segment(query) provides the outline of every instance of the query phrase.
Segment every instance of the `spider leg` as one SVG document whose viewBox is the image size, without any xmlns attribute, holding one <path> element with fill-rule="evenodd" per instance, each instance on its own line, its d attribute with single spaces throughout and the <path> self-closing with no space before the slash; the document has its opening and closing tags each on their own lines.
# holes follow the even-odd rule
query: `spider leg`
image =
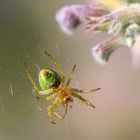
<svg viewBox="0 0 140 140">
<path fill-rule="evenodd" d="M 27 67 L 26 63 L 24 63 L 24 67 L 26 71 L 28 78 L 33 86 L 33 87 L 37 94 L 42 95 L 44 95 L 49 94 L 53 92 L 53 89 L 51 89 L 44 91 L 40 91 L 32 77 Z"/>
<path fill-rule="evenodd" d="M 65 80 L 65 76 L 60 66 L 56 61 L 51 54 L 46 51 L 45 54 L 47 54 L 56 68 L 60 74 L 61 76 L 62 82 L 62 86 Z"/>
<path fill-rule="evenodd" d="M 67 82 L 66 81 L 66 86 L 70 86 L 69 85 L 72 79 L 76 66 L 76 63 L 73 67 L 73 68 L 70 74 Z"/>
<path fill-rule="evenodd" d="M 24 63 L 24 67 L 26 71 L 28 78 L 33 86 L 34 90 L 39 94 L 40 94 L 39 91 L 40 91 L 33 79 L 27 67 L 26 63 Z"/>
<path fill-rule="evenodd" d="M 64 119 L 67 113 L 68 107 L 68 103 L 66 103 L 65 107 L 64 105 L 65 111 L 63 117 Z"/>
<path fill-rule="evenodd" d="M 95 92 L 101 89 L 101 88 L 94 89 L 88 90 L 83 90 L 72 88 L 70 88 L 71 93 L 72 92 L 81 93 L 90 93 Z"/>
<path fill-rule="evenodd" d="M 40 96 L 41 95 L 45 95 L 53 93 L 54 90 L 52 89 L 48 89 L 44 91 L 39 91 Z"/>
<path fill-rule="evenodd" d="M 75 92 L 72 92 L 71 95 L 77 98 L 86 104 L 94 108 L 96 107 L 89 101 L 85 99 L 81 96 Z"/>
<path fill-rule="evenodd" d="M 64 119 L 63 116 L 59 115 L 57 112 L 53 112 L 53 113 L 58 119 L 63 120 Z"/>
<path fill-rule="evenodd" d="M 51 123 L 55 124 L 55 121 L 54 123 L 53 118 L 55 115 L 58 119 L 63 120 L 63 116 L 59 115 L 58 113 L 54 111 L 60 104 L 55 100 L 56 101 L 52 102 L 52 104 L 48 106 L 47 110 L 48 114 L 48 118 L 49 117 Z"/>
<path fill-rule="evenodd" d="M 39 100 L 45 101 L 48 100 L 46 101 L 53 99 L 54 97 L 54 95 L 49 95 L 51 96 L 45 97 L 36 96 L 36 99 Z"/>
</svg>

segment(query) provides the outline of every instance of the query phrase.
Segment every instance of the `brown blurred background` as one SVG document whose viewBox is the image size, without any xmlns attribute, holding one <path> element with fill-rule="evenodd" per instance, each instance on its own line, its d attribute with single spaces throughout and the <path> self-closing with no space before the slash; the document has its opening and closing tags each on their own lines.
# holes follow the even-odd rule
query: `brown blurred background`
<svg viewBox="0 0 140 140">
<path fill-rule="evenodd" d="M 101 34 L 93 37 L 82 32 L 82 27 L 76 30 L 73 36 L 66 36 L 59 28 L 54 19 L 55 14 L 58 9 L 64 5 L 77 4 L 84 4 L 85 0 L 75 0 L 69 1 L 63 0 L 59 1 L 45 0 L 28 0 L 28 2 L 16 0 L 6 1 L 0 1 L 0 140 L 133 140 L 140 140 L 140 134 L 140 68 L 133 67 L 131 60 L 131 54 L 129 49 L 123 47 L 114 53 L 111 57 L 107 65 L 102 66 L 96 63 L 92 57 L 91 52 L 92 47 L 107 37 L 106 35 Z M 48 123 L 47 113 L 41 109 L 43 105 L 39 102 L 35 100 L 32 90 L 32 86 L 28 80 L 22 63 L 26 62 L 31 70 L 33 76 L 37 81 L 38 72 L 39 68 L 48 67 L 54 68 L 47 56 L 43 52 L 47 50 L 52 53 L 61 65 L 65 73 L 68 74 L 71 70 L 74 64 L 78 66 L 75 73 L 75 77 L 72 83 L 73 87 L 90 89 L 99 87 L 102 89 L 96 93 L 83 96 L 96 104 L 96 109 L 94 110 L 77 100 L 74 101 L 73 108 L 69 110 L 65 120 L 63 121 L 56 120 L 57 124 L 55 126 Z"/>
</svg>

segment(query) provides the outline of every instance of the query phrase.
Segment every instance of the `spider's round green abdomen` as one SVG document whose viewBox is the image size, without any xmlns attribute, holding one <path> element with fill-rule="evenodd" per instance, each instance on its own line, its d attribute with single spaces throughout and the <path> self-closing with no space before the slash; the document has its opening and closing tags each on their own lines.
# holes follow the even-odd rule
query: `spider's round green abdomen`
<svg viewBox="0 0 140 140">
<path fill-rule="evenodd" d="M 61 82 L 60 76 L 54 71 L 50 69 L 42 69 L 39 73 L 39 78 L 38 76 L 40 86 L 42 89 L 43 90 L 47 90 L 51 88 L 58 88 Z"/>
</svg>

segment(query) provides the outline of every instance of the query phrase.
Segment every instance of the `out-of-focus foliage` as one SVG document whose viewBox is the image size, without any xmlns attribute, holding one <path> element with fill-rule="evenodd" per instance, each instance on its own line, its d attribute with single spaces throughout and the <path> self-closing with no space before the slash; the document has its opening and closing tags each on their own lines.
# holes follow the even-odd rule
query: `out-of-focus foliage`
<svg viewBox="0 0 140 140">
<path fill-rule="evenodd" d="M 140 3 L 140 0 L 123 0 L 124 2 L 131 3 Z"/>
</svg>

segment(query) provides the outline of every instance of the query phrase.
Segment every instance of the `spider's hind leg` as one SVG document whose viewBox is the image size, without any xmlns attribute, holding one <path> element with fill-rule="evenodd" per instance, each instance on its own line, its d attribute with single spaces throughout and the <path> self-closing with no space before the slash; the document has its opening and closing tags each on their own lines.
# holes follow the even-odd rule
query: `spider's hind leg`
<svg viewBox="0 0 140 140">
<path fill-rule="evenodd" d="M 65 109 L 64 115 L 61 117 L 65 118 L 66 115 L 68 110 L 68 103 L 64 104 L 66 105 L 63 105 Z"/>
<path fill-rule="evenodd" d="M 64 119 L 63 116 L 59 115 L 58 113 L 54 111 L 60 104 L 58 102 L 54 101 L 53 103 L 52 101 L 52 104 L 48 106 L 47 110 L 48 114 L 48 116 L 50 120 L 51 123 L 55 124 L 54 120 L 53 122 L 53 118 L 55 115 L 58 119 L 63 120 Z"/>
</svg>

